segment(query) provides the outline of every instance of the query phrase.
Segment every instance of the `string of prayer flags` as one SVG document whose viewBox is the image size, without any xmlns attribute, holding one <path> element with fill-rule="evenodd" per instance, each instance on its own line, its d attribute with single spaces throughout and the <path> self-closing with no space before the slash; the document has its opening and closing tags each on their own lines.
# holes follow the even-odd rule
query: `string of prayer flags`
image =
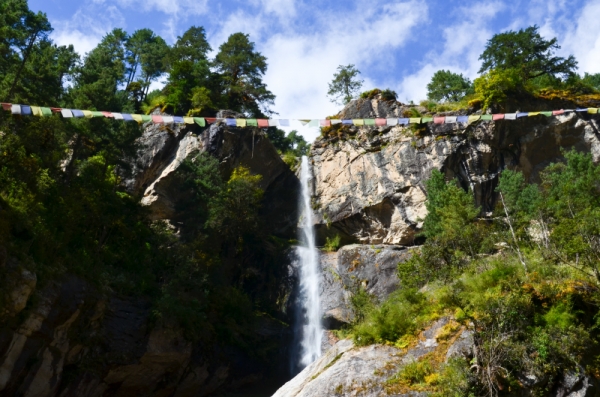
<svg viewBox="0 0 600 397">
<path fill-rule="evenodd" d="M 28 105 L 7 103 L 1 103 L 2 109 L 14 115 L 25 116 L 45 117 L 50 116 L 54 113 L 60 114 L 63 118 L 111 118 L 115 120 L 134 121 L 138 123 L 171 124 L 196 124 L 203 128 L 208 124 L 220 122 L 232 127 L 256 127 L 260 128 L 277 127 L 290 127 L 290 119 L 214 118 L 155 115 L 132 114 L 102 111 L 72 109 L 53 107 L 32 106 Z M 566 109 L 547 111 L 524 112 L 472 115 L 411 117 L 407 118 L 375 118 L 353 119 L 296 119 L 301 125 L 311 127 L 328 127 L 340 124 L 344 125 L 376 127 L 429 123 L 440 124 L 451 124 L 458 123 L 467 124 L 480 121 L 514 120 L 525 117 L 545 116 L 546 117 L 557 116 L 573 112 L 593 114 L 598 114 L 598 108 L 590 107 L 588 108 Z"/>
</svg>

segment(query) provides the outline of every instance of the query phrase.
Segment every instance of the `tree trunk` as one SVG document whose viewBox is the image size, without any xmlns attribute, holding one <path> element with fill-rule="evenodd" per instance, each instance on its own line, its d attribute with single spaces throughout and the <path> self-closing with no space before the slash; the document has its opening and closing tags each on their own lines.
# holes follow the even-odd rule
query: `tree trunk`
<svg viewBox="0 0 600 397">
<path fill-rule="evenodd" d="M 19 79 L 25 64 L 30 54 L 32 48 L 39 33 L 39 29 L 32 34 L 29 42 L 25 52 L 23 55 L 23 58 L 18 70 L 13 81 L 6 100 L 10 102 L 14 93 L 14 90 Z"/>
</svg>

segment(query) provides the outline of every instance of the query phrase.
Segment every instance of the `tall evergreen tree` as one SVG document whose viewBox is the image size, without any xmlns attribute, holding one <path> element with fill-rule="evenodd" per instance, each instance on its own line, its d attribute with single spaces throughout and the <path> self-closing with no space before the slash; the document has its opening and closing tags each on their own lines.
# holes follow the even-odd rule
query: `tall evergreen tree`
<svg viewBox="0 0 600 397">
<path fill-rule="evenodd" d="M 352 100 L 358 93 L 364 81 L 357 78 L 360 72 L 353 64 L 350 64 L 345 66 L 341 65 L 337 67 L 338 73 L 334 73 L 334 79 L 329 84 L 328 96 L 330 96 L 332 102 L 340 104 L 346 104 Z"/>
</svg>

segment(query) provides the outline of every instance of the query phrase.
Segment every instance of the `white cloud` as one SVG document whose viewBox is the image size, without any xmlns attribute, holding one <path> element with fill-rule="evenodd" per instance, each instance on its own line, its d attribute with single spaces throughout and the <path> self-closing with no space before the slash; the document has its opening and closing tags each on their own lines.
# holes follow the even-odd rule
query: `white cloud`
<svg viewBox="0 0 600 397">
<path fill-rule="evenodd" d="M 563 53 L 573 54 L 579 63 L 579 72 L 600 73 L 600 25 L 597 18 L 600 14 L 600 0 L 594 1 L 590 1 L 582 8 L 579 16 L 571 26 L 576 26 L 567 31 L 563 43 Z"/>
</svg>

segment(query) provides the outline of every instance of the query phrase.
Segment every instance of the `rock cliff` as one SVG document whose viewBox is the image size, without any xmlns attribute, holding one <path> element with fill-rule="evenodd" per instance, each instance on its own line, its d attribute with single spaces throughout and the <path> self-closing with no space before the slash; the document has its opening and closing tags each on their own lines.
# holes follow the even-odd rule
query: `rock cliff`
<svg viewBox="0 0 600 397">
<path fill-rule="evenodd" d="M 234 346 L 208 346 L 187 341 L 178 328 L 165 329 L 155 325 L 151 303 L 144 297 L 122 296 L 110 291 L 101 291 L 76 276 L 68 276 L 39 286 L 35 273 L 28 271 L 15 258 L 8 258 L 0 252 L 0 270 L 10 278 L 9 289 L 2 292 L 5 312 L 0 314 L 4 324 L 0 329 L 0 396 L 50 397 L 55 396 L 202 396 L 258 385 L 264 387 L 272 380 L 287 374 L 290 331 L 287 325 L 266 315 L 258 316 L 253 331 L 263 353 L 269 360 L 259 359 Z M 201 152 L 206 152 L 220 160 L 220 173 L 226 178 L 238 165 L 244 165 L 254 174 L 262 175 L 261 186 L 264 191 L 263 217 L 269 234 L 284 238 L 295 237 L 298 180 L 263 133 L 253 128 L 230 129 L 220 122 L 203 128 L 193 125 L 176 126 L 147 124 L 140 139 L 137 157 L 128 159 L 130 171 L 121 170 L 124 186 L 148 207 L 152 219 L 168 221 L 178 232 L 185 233 L 186 215 L 178 204 L 184 190 L 177 184 L 176 171 L 183 160 Z"/>
</svg>

